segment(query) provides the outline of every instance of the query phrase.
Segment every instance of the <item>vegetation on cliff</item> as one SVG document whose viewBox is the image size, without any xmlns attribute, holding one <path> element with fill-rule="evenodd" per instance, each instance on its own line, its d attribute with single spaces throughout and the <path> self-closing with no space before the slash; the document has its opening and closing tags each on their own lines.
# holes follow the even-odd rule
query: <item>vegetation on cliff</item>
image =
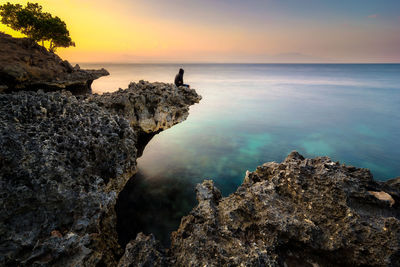
<svg viewBox="0 0 400 267">
<path fill-rule="evenodd" d="M 25 7 L 19 4 L 11 4 L 9 2 L 0 6 L 0 10 L 1 22 L 11 28 L 24 34 L 37 42 L 41 42 L 43 47 L 47 41 L 49 51 L 54 52 L 59 47 L 66 47 L 75 46 L 75 44 L 71 38 L 65 22 L 58 17 L 54 17 L 49 13 L 42 11 L 42 6 L 37 3 L 29 3 L 29 1 Z"/>
<path fill-rule="evenodd" d="M 30 38 L 15 38 L 0 32 L 0 91 L 10 92 L 14 91 L 43 89 L 45 91 L 54 91 L 64 89 L 71 91 L 74 94 L 80 94 L 90 92 L 93 80 L 110 74 L 105 69 L 95 70 L 88 70 L 80 69 L 79 65 L 73 66 L 67 61 L 62 59 L 54 53 L 48 51 Z"/>
</svg>

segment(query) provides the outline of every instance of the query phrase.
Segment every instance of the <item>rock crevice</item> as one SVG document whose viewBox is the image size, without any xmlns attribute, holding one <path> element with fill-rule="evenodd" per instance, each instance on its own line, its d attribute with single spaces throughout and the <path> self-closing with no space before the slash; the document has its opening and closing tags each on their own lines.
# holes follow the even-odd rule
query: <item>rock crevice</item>
<svg viewBox="0 0 400 267">
<path fill-rule="evenodd" d="M 136 162 L 139 144 L 138 136 L 143 132 L 159 131 L 164 130 L 187 118 L 189 107 L 201 99 L 194 90 L 188 91 L 184 88 L 177 88 L 171 84 L 141 82 L 125 90 L 102 96 L 75 96 L 67 91 L 60 92 L 24 91 L 0 95 L 0 201 L 2 208 L 0 215 L 0 265 L 48 266 L 52 265 L 65 266 L 94 266 L 98 265 L 115 266 L 122 253 L 117 241 L 116 222 L 114 207 L 118 195 L 128 180 L 136 171 Z M 150 120 L 150 115 L 155 117 L 156 126 L 149 127 L 131 118 L 143 118 Z M 115 110 L 114 99 L 125 100 L 124 112 Z M 131 110 L 133 106 L 140 107 Z"/>
</svg>

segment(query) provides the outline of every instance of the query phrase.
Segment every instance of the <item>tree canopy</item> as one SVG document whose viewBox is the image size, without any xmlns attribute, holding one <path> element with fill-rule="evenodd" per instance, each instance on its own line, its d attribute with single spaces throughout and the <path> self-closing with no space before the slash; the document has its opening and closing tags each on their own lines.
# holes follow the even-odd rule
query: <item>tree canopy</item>
<svg viewBox="0 0 400 267">
<path fill-rule="evenodd" d="M 1 22 L 9 27 L 26 35 L 37 42 L 41 42 L 43 46 L 45 41 L 49 41 L 49 51 L 54 52 L 57 47 L 64 47 L 75 46 L 75 44 L 71 38 L 65 22 L 58 17 L 54 17 L 49 13 L 42 11 L 42 6 L 37 3 L 29 3 L 29 1 L 25 7 L 19 4 L 11 4 L 9 2 L 0 6 L 0 10 Z"/>
</svg>

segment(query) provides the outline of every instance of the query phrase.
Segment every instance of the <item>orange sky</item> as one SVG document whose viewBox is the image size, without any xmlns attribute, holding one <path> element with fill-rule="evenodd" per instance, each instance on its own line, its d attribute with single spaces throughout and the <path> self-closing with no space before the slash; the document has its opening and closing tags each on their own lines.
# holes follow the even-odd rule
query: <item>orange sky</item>
<svg viewBox="0 0 400 267">
<path fill-rule="evenodd" d="M 311 8 L 304 8 L 292 0 L 287 1 L 286 5 L 278 4 L 274 1 L 204 0 L 200 1 L 166 0 L 95 0 L 36 0 L 44 7 L 44 11 L 57 15 L 67 23 L 72 38 L 76 43 L 76 48 L 58 49 L 60 55 L 74 63 L 79 62 L 400 62 L 400 8 L 397 16 L 392 10 L 400 6 L 393 1 L 393 7 L 388 6 L 384 8 L 367 0 L 360 6 L 367 10 L 354 12 L 349 12 L 338 4 L 330 6 L 318 4 L 315 0 L 304 0 L 303 6 L 309 3 Z M 5 25 L 0 25 L 0 31 L 12 33 Z M 25 4 L 26 1 L 15 0 L 11 2 Z"/>
</svg>

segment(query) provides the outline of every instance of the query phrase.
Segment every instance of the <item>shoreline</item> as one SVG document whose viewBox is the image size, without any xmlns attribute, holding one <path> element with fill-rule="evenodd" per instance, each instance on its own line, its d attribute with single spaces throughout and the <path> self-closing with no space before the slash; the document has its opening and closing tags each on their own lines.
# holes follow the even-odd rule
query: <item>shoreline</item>
<svg viewBox="0 0 400 267">
<path fill-rule="evenodd" d="M 141 266 L 145 265 L 172 266 L 236 266 L 241 264 L 249 266 L 366 266 L 396 266 L 400 259 L 400 177 L 384 182 L 375 181 L 369 170 L 341 164 L 326 157 L 308 159 L 294 151 L 280 163 L 268 162 L 261 165 L 252 172 L 247 172 L 242 184 L 229 196 L 223 197 L 212 181 L 206 180 L 196 186 L 198 205 L 182 218 L 180 226 L 171 236 L 171 246 L 165 249 L 153 236 L 140 233 L 122 249 L 118 243 L 116 206 L 117 200 L 128 181 L 137 171 L 137 159 L 152 136 L 187 119 L 190 107 L 202 99 L 195 90 L 166 83 L 140 81 L 113 93 L 76 95 L 64 90 L 43 91 L 33 87 L 31 91 L 19 90 L 0 94 L 0 195 L 2 206 L 0 217 L 1 246 L 0 265 L 43 266 Z M 56 66 L 67 63 L 56 57 L 52 57 Z M 24 86 L 35 83 L 28 80 L 23 82 Z M 23 66 L 30 66 L 29 60 L 24 60 Z"/>
<path fill-rule="evenodd" d="M 136 160 L 140 152 L 142 139 L 138 138 L 142 133 L 157 133 L 185 120 L 188 115 L 188 107 L 200 101 L 201 97 L 193 90 L 162 83 L 149 83 L 143 81 L 139 83 L 132 83 L 128 89 L 118 91 L 112 94 L 98 95 L 74 96 L 69 92 L 31 92 L 23 91 L 7 94 L 0 94 L 1 109 L 0 118 L 0 151 L 1 199 L 3 212 L 0 218 L 2 222 L 0 245 L 6 248 L 0 257 L 0 265 L 63 265 L 74 266 L 103 264 L 107 266 L 115 266 L 121 253 L 117 240 L 115 211 L 114 207 L 120 191 L 136 171 Z"/>
</svg>

